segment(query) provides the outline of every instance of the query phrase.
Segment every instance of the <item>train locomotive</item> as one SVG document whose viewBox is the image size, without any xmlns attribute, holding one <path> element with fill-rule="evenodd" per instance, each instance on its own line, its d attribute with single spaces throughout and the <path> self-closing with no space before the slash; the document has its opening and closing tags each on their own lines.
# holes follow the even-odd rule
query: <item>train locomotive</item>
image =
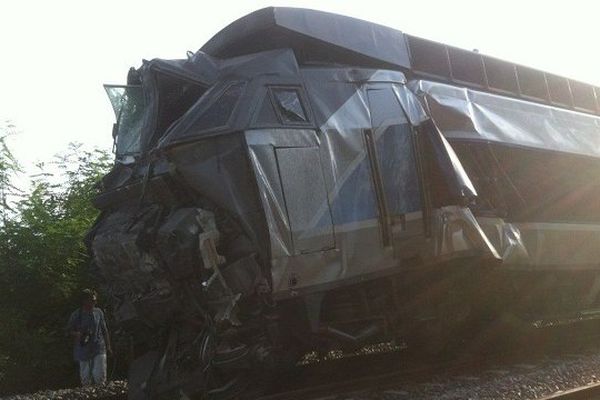
<svg viewBox="0 0 600 400">
<path fill-rule="evenodd" d="M 94 271 L 111 305 L 113 318 L 130 343 L 129 397 L 133 399 L 184 398 L 226 399 L 242 396 L 265 377 L 297 362 L 306 351 L 353 350 L 372 343 L 400 341 L 416 348 L 445 348 L 507 314 L 527 326 L 561 317 L 573 320 L 595 317 L 600 293 L 600 88 L 580 82 L 408 35 L 387 27 L 348 17 L 306 9 L 268 8 L 247 15 L 221 30 L 198 51 L 178 60 L 153 59 L 128 72 L 127 85 L 105 85 L 118 121 L 114 124 L 115 162 L 93 203 L 102 212 L 87 237 Z"/>
</svg>

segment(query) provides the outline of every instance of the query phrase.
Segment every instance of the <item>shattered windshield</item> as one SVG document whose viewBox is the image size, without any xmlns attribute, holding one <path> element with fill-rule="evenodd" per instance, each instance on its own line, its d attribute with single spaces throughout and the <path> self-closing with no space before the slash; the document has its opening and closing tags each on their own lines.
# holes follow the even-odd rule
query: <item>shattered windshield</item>
<svg viewBox="0 0 600 400">
<path fill-rule="evenodd" d="M 114 134 L 116 153 L 117 158 L 129 155 L 137 154 L 141 152 L 141 134 L 146 106 L 141 86 L 123 86 L 105 85 L 105 89 L 111 102 L 117 120 L 116 127 Z"/>
</svg>

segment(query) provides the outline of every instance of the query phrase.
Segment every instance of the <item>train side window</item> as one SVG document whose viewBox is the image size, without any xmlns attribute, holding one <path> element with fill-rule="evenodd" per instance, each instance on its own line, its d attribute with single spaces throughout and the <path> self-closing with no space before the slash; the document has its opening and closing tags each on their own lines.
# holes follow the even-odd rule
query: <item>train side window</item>
<svg viewBox="0 0 600 400">
<path fill-rule="evenodd" d="M 306 110 L 301 98 L 300 92 L 298 88 L 280 87 L 272 87 L 270 90 L 271 96 L 281 123 L 290 125 L 299 124 L 307 124 L 309 121 Z"/>
<path fill-rule="evenodd" d="M 199 131 L 226 127 L 242 94 L 245 87 L 245 83 L 241 82 L 230 84 L 217 100 L 204 111 L 198 120 L 193 124 L 192 129 Z"/>
</svg>

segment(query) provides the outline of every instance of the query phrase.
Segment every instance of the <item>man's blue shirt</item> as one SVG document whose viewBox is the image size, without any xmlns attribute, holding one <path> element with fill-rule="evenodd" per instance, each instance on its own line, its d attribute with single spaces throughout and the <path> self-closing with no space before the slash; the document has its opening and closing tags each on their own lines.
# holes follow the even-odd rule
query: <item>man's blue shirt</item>
<svg viewBox="0 0 600 400">
<path fill-rule="evenodd" d="M 75 310 L 71 315 L 68 322 L 67 327 L 68 332 L 78 331 L 82 333 L 82 337 L 89 334 L 89 339 L 85 345 L 82 345 L 80 340 L 77 340 L 74 345 L 74 360 L 79 361 L 87 361 L 99 354 L 106 354 L 106 347 L 105 336 L 108 332 L 104 314 L 101 309 L 95 307 L 91 311 L 87 311 L 82 308 Z"/>
</svg>

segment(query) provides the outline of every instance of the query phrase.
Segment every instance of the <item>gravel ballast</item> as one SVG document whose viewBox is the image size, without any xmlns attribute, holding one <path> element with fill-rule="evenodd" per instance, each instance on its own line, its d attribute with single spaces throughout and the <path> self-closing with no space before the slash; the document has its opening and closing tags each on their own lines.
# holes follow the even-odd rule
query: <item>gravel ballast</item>
<svg viewBox="0 0 600 400">
<path fill-rule="evenodd" d="M 91 386 L 57 390 L 50 390 L 35 392 L 37 393 L 16 395 L 0 398 L 3 400 L 64 400 L 87 399 L 119 400 L 127 398 L 127 383 L 124 381 L 111 381 L 105 385 Z"/>
<path fill-rule="evenodd" d="M 386 389 L 357 391 L 351 394 L 332 394 L 326 397 L 327 400 L 463 400 L 471 399 L 496 400 L 538 399 L 565 390 L 600 382 L 600 350 L 595 350 L 580 354 L 563 355 L 553 358 L 545 357 L 527 364 L 523 363 L 511 365 L 492 366 L 476 374 L 462 375 L 447 375 L 441 374 L 424 382 L 400 382 L 396 385 L 386 385 Z M 3 397 L 2 400 L 43 400 L 47 399 L 58 400 L 85 399 L 126 399 L 127 385 L 126 381 L 113 381 L 105 385 L 49 391 L 41 391 L 36 393 Z"/>
<path fill-rule="evenodd" d="M 449 376 L 440 375 L 426 382 L 418 383 L 404 383 L 384 389 L 363 391 L 350 394 L 329 397 L 330 400 L 460 400 L 474 399 L 495 400 L 537 399 L 560 392 L 600 382 L 600 353 L 597 349 L 594 353 L 569 355 L 558 358 L 543 358 L 531 364 L 516 364 L 511 366 L 491 367 L 476 374 L 467 375 Z"/>
</svg>

